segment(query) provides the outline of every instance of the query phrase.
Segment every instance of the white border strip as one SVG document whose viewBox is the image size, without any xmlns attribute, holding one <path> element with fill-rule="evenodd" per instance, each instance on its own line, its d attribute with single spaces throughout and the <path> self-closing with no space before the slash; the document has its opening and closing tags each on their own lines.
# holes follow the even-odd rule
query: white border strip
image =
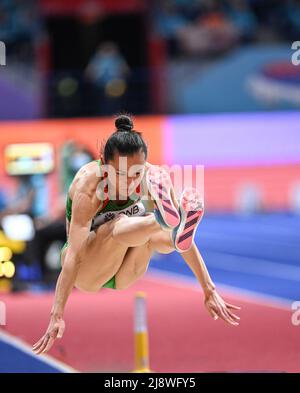
<svg viewBox="0 0 300 393">
<path fill-rule="evenodd" d="M 81 372 L 77 370 L 56 359 L 49 355 L 44 354 L 44 355 L 37 357 L 32 351 L 31 347 L 25 342 L 9 333 L 5 332 L 0 328 L 0 340 L 7 344 L 12 346 L 32 357 L 37 359 L 37 360 L 65 373 L 77 373 Z"/>
<path fill-rule="evenodd" d="M 292 300 L 273 296 L 240 288 L 227 285 L 220 283 L 215 283 L 220 290 L 225 292 L 228 296 L 232 296 L 240 298 L 241 300 L 249 303 L 253 303 L 278 309 L 291 310 L 291 306 L 295 299 Z M 145 280 L 152 281 L 161 281 L 165 284 L 174 286 L 180 288 L 184 289 L 188 289 L 197 291 L 201 291 L 201 287 L 196 278 L 186 276 L 176 273 L 163 271 L 159 269 L 155 268 L 150 268 L 144 277 Z"/>
</svg>

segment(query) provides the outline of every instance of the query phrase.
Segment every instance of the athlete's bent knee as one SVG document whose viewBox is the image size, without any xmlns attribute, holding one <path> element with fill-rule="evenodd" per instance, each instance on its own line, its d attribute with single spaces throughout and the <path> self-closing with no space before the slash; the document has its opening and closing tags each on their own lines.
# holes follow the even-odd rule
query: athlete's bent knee
<svg viewBox="0 0 300 393">
<path fill-rule="evenodd" d="M 115 285 L 115 289 L 122 290 L 126 289 L 130 286 L 138 279 L 145 274 L 148 265 L 142 264 L 134 263 L 131 269 L 126 272 L 128 276 L 126 277 L 118 277 L 118 275 L 116 275 Z"/>
</svg>

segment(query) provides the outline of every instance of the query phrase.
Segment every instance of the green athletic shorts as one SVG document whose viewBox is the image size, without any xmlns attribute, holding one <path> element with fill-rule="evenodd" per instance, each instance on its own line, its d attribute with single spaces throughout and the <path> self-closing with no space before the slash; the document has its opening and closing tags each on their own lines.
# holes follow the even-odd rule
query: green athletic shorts
<svg viewBox="0 0 300 393">
<path fill-rule="evenodd" d="M 115 280 L 115 276 L 114 276 L 109 280 L 101 287 L 106 288 L 116 289 Z M 62 246 L 61 253 L 62 253 L 64 249 L 68 246 L 68 242 L 66 242 L 63 247 Z"/>
</svg>

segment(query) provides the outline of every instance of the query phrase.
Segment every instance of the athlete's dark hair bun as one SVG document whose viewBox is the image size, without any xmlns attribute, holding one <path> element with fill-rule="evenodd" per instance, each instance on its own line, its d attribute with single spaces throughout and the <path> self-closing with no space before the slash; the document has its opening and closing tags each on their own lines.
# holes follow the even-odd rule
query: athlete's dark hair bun
<svg viewBox="0 0 300 393">
<path fill-rule="evenodd" d="M 115 122 L 115 126 L 118 132 L 128 132 L 132 131 L 133 127 L 133 122 L 130 116 L 128 115 L 120 115 L 116 118 Z"/>
<path fill-rule="evenodd" d="M 111 135 L 106 142 L 103 151 L 103 157 L 106 164 L 110 161 L 114 159 L 116 151 L 123 156 L 131 156 L 142 151 L 145 155 L 146 160 L 148 151 L 147 146 L 141 135 L 139 131 L 133 129 L 133 122 L 131 116 L 127 113 L 122 112 L 118 114 L 115 119 L 115 125 L 116 129 Z"/>
</svg>

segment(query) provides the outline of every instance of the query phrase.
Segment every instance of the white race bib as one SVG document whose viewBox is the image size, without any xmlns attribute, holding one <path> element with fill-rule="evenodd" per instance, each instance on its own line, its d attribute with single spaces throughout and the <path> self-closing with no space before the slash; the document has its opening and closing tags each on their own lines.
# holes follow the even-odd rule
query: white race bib
<svg viewBox="0 0 300 393">
<path fill-rule="evenodd" d="M 140 201 L 135 202 L 135 203 L 128 207 L 118 211 L 109 211 L 101 213 L 93 219 L 93 224 L 92 222 L 91 230 L 93 230 L 107 222 L 113 219 L 117 216 L 121 214 L 125 214 L 129 217 L 139 216 L 143 216 L 145 214 L 146 210 L 142 202 Z"/>
</svg>

